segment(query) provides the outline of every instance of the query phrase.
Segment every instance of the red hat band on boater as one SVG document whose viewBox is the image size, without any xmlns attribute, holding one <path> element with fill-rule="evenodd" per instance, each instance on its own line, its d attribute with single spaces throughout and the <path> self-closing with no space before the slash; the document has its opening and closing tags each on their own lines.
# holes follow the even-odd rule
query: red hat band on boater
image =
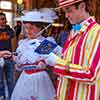
<svg viewBox="0 0 100 100">
<path fill-rule="evenodd" d="M 58 0 L 59 4 L 60 9 L 61 8 L 67 6 L 69 6 L 73 4 L 84 0 Z"/>
</svg>

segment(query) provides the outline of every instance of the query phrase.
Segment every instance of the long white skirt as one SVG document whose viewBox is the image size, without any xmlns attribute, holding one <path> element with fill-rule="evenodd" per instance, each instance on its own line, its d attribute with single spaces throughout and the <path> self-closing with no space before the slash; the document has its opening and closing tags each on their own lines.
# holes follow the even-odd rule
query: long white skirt
<svg viewBox="0 0 100 100">
<path fill-rule="evenodd" d="M 55 92 L 54 86 L 53 85 L 47 73 L 48 72 L 44 72 L 46 71 L 30 74 L 28 74 L 23 71 L 17 82 L 17 83 L 13 91 L 11 98 L 11 100 L 54 100 Z"/>
</svg>

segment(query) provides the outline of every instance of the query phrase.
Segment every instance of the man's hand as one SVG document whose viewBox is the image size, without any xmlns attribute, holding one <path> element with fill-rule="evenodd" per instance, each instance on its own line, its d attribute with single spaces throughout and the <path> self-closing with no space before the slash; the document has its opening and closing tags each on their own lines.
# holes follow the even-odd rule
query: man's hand
<svg viewBox="0 0 100 100">
<path fill-rule="evenodd" d="M 46 64 L 53 66 L 56 64 L 56 60 L 58 59 L 58 55 L 57 57 L 53 52 L 48 55 L 44 55 L 46 54 L 43 55 L 40 55 L 40 56 L 44 61 L 45 59 Z"/>
<path fill-rule="evenodd" d="M 2 50 L 4 51 L 0 51 L 0 57 L 2 57 L 6 58 L 11 57 L 11 52 L 7 50 Z"/>
</svg>

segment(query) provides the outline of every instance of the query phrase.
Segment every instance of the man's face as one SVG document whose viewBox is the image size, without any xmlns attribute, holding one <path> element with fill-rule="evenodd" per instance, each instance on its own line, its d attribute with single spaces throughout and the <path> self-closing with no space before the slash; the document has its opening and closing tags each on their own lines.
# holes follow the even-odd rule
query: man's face
<svg viewBox="0 0 100 100">
<path fill-rule="evenodd" d="M 2 15 L 0 17 L 0 26 L 3 27 L 6 25 L 6 17 Z"/>
<path fill-rule="evenodd" d="M 65 17 L 69 20 L 71 24 L 76 24 L 80 23 L 81 19 L 82 21 L 82 15 L 81 17 L 82 9 L 81 11 L 80 7 L 76 8 L 75 5 L 70 5 L 72 6 L 64 7 L 63 10 L 65 13 Z"/>
</svg>

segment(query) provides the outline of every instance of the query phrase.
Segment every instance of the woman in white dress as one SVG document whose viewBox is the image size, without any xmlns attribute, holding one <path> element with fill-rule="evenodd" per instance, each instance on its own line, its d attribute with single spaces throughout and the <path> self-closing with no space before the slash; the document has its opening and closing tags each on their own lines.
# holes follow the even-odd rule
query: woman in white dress
<svg viewBox="0 0 100 100">
<path fill-rule="evenodd" d="M 22 18 L 23 20 L 25 30 L 25 34 L 27 38 L 19 41 L 19 43 L 18 47 L 16 51 L 18 54 L 15 59 L 16 59 L 17 69 L 22 70 L 23 70 L 17 82 L 12 94 L 11 99 L 12 100 L 54 100 L 54 98 L 56 95 L 56 93 L 53 85 L 51 80 L 48 75 L 48 74 L 45 70 L 46 65 L 45 63 L 40 56 L 40 55 L 35 52 L 35 50 L 45 38 L 40 34 L 42 33 L 41 28 L 43 30 L 42 28 L 45 23 L 47 23 L 49 24 L 53 22 L 55 18 L 52 18 L 52 14 L 47 15 L 47 12 L 45 13 L 41 11 L 34 10 L 26 13 L 25 14 Z M 55 43 L 55 40 L 51 37 L 46 38 L 46 39 Z M 57 53 L 57 51 L 55 48 L 55 52 Z M 61 51 L 60 49 L 58 52 Z"/>
</svg>

